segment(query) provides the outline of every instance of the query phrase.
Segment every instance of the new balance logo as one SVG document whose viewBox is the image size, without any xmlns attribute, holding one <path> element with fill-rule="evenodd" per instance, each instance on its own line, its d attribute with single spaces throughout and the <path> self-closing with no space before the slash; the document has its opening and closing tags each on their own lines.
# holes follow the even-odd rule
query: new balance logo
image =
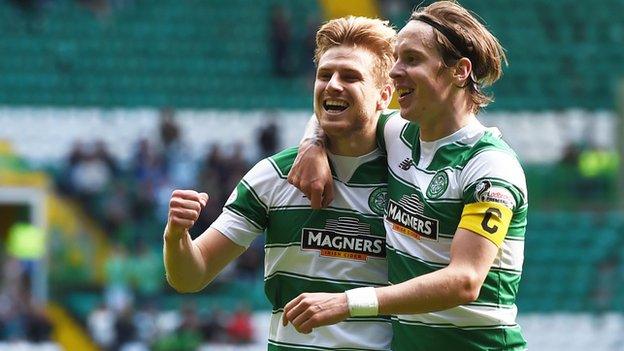
<svg viewBox="0 0 624 351">
<path fill-rule="evenodd" d="M 399 165 L 400 168 L 406 171 L 410 169 L 410 168 L 413 164 L 413 163 L 412 159 L 408 158 L 404 159 Z"/>
</svg>

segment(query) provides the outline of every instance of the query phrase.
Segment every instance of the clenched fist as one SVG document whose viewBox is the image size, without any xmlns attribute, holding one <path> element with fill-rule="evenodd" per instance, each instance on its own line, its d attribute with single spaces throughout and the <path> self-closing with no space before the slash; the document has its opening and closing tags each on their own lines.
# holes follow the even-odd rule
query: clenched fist
<svg viewBox="0 0 624 351">
<path fill-rule="evenodd" d="M 165 235 L 168 239 L 178 240 L 194 225 L 200 214 L 201 210 L 207 203 L 209 196 L 205 193 L 201 193 L 191 190 L 175 190 L 172 194 L 169 204 L 168 220 Z"/>
</svg>

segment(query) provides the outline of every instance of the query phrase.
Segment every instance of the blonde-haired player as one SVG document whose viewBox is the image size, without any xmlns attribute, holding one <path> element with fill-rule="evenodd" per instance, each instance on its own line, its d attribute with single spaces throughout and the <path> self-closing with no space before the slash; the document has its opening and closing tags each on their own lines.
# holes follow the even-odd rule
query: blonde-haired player
<svg viewBox="0 0 624 351">
<path fill-rule="evenodd" d="M 360 17 L 348 17 L 329 21 L 318 30 L 315 60 L 317 67 L 314 94 L 314 110 L 320 125 L 327 136 L 327 148 L 336 184 L 332 207 L 315 211 L 301 192 L 287 182 L 286 176 L 297 154 L 297 148 L 287 149 L 256 164 L 236 187 L 219 218 L 198 239 L 192 240 L 187 231 L 194 223 L 207 200 L 207 195 L 190 190 L 176 190 L 171 198 L 168 223 L 164 235 L 164 256 L 168 282 L 181 292 L 198 291 L 211 281 L 225 265 L 241 254 L 258 235 L 266 232 L 265 259 L 265 292 L 273 307 L 268 341 L 270 350 L 312 349 L 317 350 L 389 350 L 391 338 L 390 319 L 382 317 L 351 318 L 334 325 L 320 328 L 309 334 L 300 334 L 291 326 L 281 325 L 284 304 L 305 291 L 341 292 L 363 286 L 382 286 L 387 284 L 386 244 L 382 218 L 387 194 L 387 176 L 385 155 L 377 148 L 375 134 L 379 117 L 388 104 L 393 91 L 388 73 L 393 64 L 393 49 L 396 33 L 385 21 Z"/>
</svg>

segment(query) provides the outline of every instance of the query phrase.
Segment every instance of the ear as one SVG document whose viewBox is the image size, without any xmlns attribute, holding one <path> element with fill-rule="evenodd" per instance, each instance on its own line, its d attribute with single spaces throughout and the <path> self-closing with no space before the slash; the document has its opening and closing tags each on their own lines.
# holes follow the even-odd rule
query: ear
<svg viewBox="0 0 624 351">
<path fill-rule="evenodd" d="M 382 88 L 380 92 L 380 96 L 377 102 L 377 106 L 376 107 L 377 111 L 385 110 L 387 108 L 391 101 L 394 90 L 393 86 L 390 84 L 385 84 Z"/>
<path fill-rule="evenodd" d="M 462 58 L 458 60 L 454 67 L 453 76 L 454 83 L 459 86 L 465 86 L 465 82 L 469 78 L 472 71 L 472 64 L 470 60 L 466 57 L 462 57 Z"/>
</svg>

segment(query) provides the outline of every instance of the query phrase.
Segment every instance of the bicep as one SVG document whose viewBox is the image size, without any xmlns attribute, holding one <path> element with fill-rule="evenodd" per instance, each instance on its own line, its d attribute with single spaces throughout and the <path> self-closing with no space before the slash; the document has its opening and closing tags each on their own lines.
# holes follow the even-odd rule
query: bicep
<svg viewBox="0 0 624 351">
<path fill-rule="evenodd" d="M 484 281 L 491 266 L 498 253 L 499 249 L 494 243 L 483 236 L 465 228 L 458 228 L 455 233 L 451 246 L 451 259 L 449 267 L 454 267 L 465 270 L 470 270 L 472 274 L 476 274 L 480 282 Z"/>
<path fill-rule="evenodd" d="M 242 254 L 246 249 L 246 248 L 237 244 L 223 234 L 218 230 L 212 227 L 210 227 L 196 239 L 194 241 L 200 252 L 207 269 L 208 275 L 212 278 L 228 264 Z"/>
</svg>

